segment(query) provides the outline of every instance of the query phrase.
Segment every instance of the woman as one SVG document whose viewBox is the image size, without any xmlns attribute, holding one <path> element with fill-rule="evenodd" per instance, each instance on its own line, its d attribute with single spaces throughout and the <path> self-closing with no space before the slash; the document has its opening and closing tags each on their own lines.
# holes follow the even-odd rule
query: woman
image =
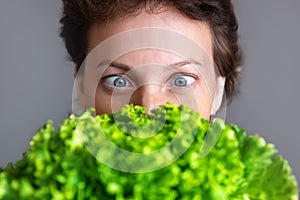
<svg viewBox="0 0 300 200">
<path fill-rule="evenodd" d="M 72 107 L 75 113 L 89 107 L 95 107 L 97 114 L 109 113 L 119 109 L 125 104 L 134 104 L 146 107 L 148 112 L 157 106 L 169 102 L 176 104 L 186 104 L 201 113 L 202 117 L 208 119 L 215 115 L 224 100 L 231 99 L 237 90 L 237 79 L 241 59 L 237 31 L 238 27 L 231 0 L 190 0 L 182 1 L 154 0 L 125 0 L 121 1 L 107 0 L 63 0 L 63 10 L 61 36 L 64 40 L 68 52 L 75 65 L 76 84 L 74 98 L 76 105 Z M 226 99 L 223 98 L 226 93 Z"/>
</svg>

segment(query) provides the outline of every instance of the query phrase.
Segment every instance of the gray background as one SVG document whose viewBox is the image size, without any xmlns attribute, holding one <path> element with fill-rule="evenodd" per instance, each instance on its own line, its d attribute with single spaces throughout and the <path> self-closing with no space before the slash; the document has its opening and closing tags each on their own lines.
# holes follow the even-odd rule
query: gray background
<svg viewBox="0 0 300 200">
<path fill-rule="evenodd" d="M 21 158 L 22 153 L 28 149 L 28 143 L 36 130 L 50 118 L 57 124 L 71 112 L 71 94 L 73 82 L 73 74 L 72 63 L 68 62 L 63 44 L 58 35 L 59 22 L 61 7 L 61 0 L 0 0 L 0 152 L 0 166 L 5 166 L 8 162 L 15 161 Z M 300 0 L 236 0 L 235 4 L 240 26 L 240 40 L 245 56 L 244 70 L 242 75 L 241 92 L 228 108 L 227 115 L 227 122 L 235 123 L 244 128 L 250 133 L 259 133 L 266 138 L 268 142 L 275 144 L 279 151 L 290 163 L 296 176 L 300 179 L 300 164 L 299 160 L 300 148 L 300 132 L 298 126 L 300 122 L 298 116 L 300 112 L 300 94 L 298 78 L 300 71 L 299 61 L 300 55 L 300 38 Z"/>
</svg>

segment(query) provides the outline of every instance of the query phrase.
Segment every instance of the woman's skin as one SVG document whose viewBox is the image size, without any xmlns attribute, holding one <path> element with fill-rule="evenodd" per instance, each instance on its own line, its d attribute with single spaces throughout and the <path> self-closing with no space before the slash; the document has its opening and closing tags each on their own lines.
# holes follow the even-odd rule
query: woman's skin
<svg viewBox="0 0 300 200">
<path fill-rule="evenodd" d="M 155 49 L 142 49 L 127 53 L 122 55 L 106 68 L 99 78 L 99 82 L 96 90 L 95 99 L 96 114 L 110 113 L 122 107 L 123 104 L 130 103 L 146 107 L 148 113 L 156 106 L 170 102 L 178 105 L 196 101 L 190 106 L 200 112 L 203 118 L 208 119 L 210 118 L 213 101 L 213 91 L 207 87 L 204 79 L 194 65 L 188 61 L 183 59 L 178 56 L 166 51 Z M 114 35 L 123 32 L 139 28 L 158 27 L 183 34 L 188 37 L 202 47 L 205 54 L 211 59 L 213 58 L 212 36 L 208 24 L 186 18 L 174 10 L 164 8 L 161 12 L 154 14 L 149 14 L 143 11 L 139 14 L 132 17 L 120 18 L 113 19 L 107 23 L 96 23 L 91 26 L 88 36 L 88 52 L 90 52 L 100 43 Z M 120 99 L 126 95 L 126 99 Z"/>
</svg>

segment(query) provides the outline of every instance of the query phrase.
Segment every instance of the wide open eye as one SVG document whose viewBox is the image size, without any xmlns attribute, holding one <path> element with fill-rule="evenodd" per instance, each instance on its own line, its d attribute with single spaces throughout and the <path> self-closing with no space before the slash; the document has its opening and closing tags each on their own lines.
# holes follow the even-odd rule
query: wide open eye
<svg viewBox="0 0 300 200">
<path fill-rule="evenodd" d="M 111 87 L 118 88 L 130 87 L 131 85 L 131 84 L 127 79 L 126 77 L 118 75 L 111 75 L 103 78 L 104 83 Z"/>
<path fill-rule="evenodd" d="M 172 79 L 172 85 L 174 85 L 178 87 L 186 87 L 190 85 L 196 81 L 196 80 L 193 76 L 189 75 L 177 75 L 176 77 Z"/>
</svg>

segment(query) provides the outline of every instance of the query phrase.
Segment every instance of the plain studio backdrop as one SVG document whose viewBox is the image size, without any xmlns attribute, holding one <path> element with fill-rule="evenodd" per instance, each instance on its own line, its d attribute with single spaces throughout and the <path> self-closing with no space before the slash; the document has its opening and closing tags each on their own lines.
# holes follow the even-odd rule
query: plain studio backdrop
<svg viewBox="0 0 300 200">
<path fill-rule="evenodd" d="M 28 143 L 39 127 L 50 118 L 57 124 L 71 112 L 71 101 L 73 81 L 73 64 L 67 60 L 66 51 L 59 36 L 59 21 L 61 10 L 61 0 L 0 0 L 0 166 L 4 167 L 9 162 L 13 162 L 21 158 L 24 151 L 28 150 Z M 300 133 L 299 129 L 300 121 L 300 92 L 299 85 L 300 68 L 299 64 L 300 52 L 300 11 L 300 0 L 236 0 L 235 4 L 240 27 L 240 40 L 245 56 L 244 68 L 241 78 L 240 93 L 228 107 L 226 121 L 230 123 L 234 123 L 252 133 L 259 133 L 269 142 L 275 144 L 281 155 L 289 161 L 298 180 L 300 180 Z"/>
</svg>

